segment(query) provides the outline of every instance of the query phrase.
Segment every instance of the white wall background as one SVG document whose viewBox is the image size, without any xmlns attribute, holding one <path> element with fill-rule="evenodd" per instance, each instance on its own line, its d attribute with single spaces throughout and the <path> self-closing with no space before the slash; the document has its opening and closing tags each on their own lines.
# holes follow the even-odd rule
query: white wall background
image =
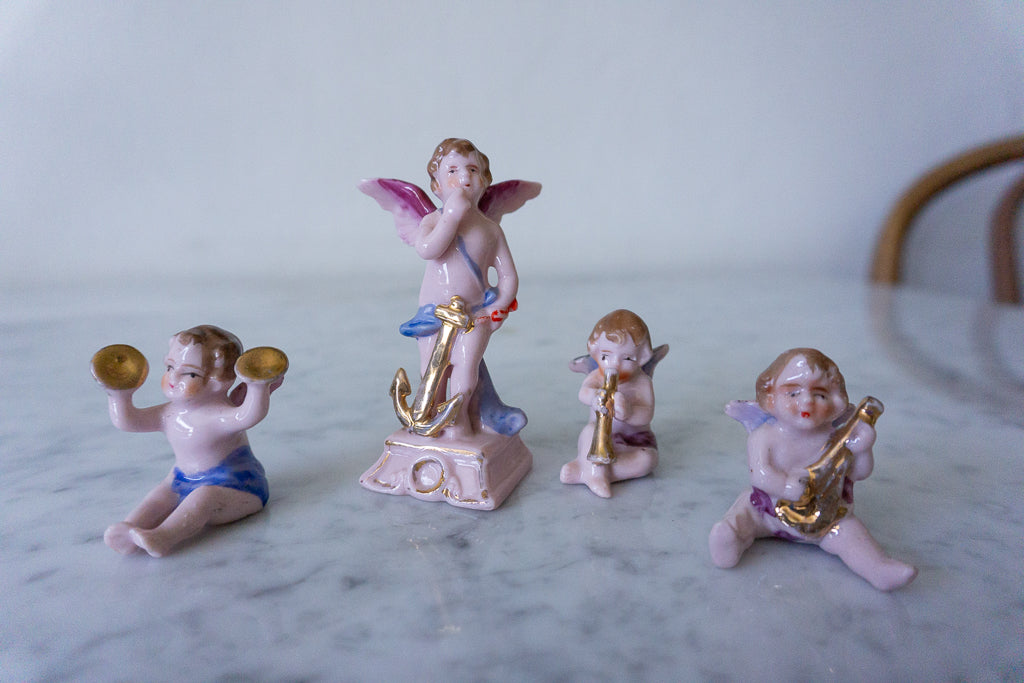
<svg viewBox="0 0 1024 683">
<path fill-rule="evenodd" d="M 922 170 L 963 148 L 1024 129 L 1024 2 L 852 2 L 451 1 L 277 2 L 4 2 L 0 7 L 0 282 L 8 287 L 57 278 L 164 278 L 178 275 L 367 272 L 389 277 L 401 269 L 417 280 L 416 256 L 396 239 L 390 218 L 353 186 L 362 177 L 392 176 L 427 184 L 425 165 L 436 142 L 450 135 L 469 137 L 490 156 L 496 180 L 520 177 L 543 182 L 543 195 L 503 221 L 521 273 L 647 266 L 658 268 L 779 267 L 864 277 L 877 229 L 894 197 Z M 955 230 L 942 240 L 963 273 L 981 268 L 983 245 Z M 983 277 L 974 283 L 944 271 L 957 287 L 986 291 Z"/>
</svg>

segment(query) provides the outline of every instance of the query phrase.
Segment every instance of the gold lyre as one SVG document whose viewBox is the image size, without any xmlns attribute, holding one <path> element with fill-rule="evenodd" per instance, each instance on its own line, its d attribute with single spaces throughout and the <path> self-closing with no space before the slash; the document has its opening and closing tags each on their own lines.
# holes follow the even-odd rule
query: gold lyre
<svg viewBox="0 0 1024 683">
<path fill-rule="evenodd" d="M 460 296 L 452 296 L 448 306 L 440 305 L 435 307 L 434 315 L 440 320 L 442 326 L 435 339 L 433 350 L 412 407 L 408 406 L 406 400 L 412 390 L 407 374 L 402 367 L 397 371 L 390 388 L 396 414 L 403 425 L 419 435 L 430 437 L 437 435 L 445 426 L 453 424 L 465 396 L 461 393 L 435 405 L 437 392 L 445 377 L 446 371 L 450 364 L 450 355 L 456 333 L 460 331 L 467 333 L 473 329 L 473 318 L 467 312 L 465 301 Z"/>
<path fill-rule="evenodd" d="M 602 464 L 611 464 L 615 458 L 612 440 L 612 431 L 614 412 L 614 394 L 617 388 L 618 377 L 616 372 L 608 372 L 602 387 L 597 394 L 602 408 L 595 410 L 596 420 L 592 441 L 587 457 L 589 461 Z"/>
<path fill-rule="evenodd" d="M 851 454 L 846 444 L 856 426 L 862 421 L 873 426 L 884 410 L 883 404 L 876 398 L 869 396 L 861 401 L 853 415 L 833 433 L 822 449 L 822 454 L 817 461 L 807 468 L 808 476 L 804 491 L 797 501 L 779 499 L 775 507 L 776 517 L 785 524 L 808 536 L 821 536 L 832 528 L 848 511 L 842 500 L 843 487 L 851 462 Z"/>
</svg>

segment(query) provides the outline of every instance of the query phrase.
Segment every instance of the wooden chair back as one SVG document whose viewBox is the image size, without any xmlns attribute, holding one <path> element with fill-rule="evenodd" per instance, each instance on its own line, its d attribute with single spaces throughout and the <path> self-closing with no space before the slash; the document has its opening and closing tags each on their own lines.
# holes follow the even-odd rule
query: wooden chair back
<svg viewBox="0 0 1024 683">
<path fill-rule="evenodd" d="M 949 187 L 979 172 L 1004 163 L 1024 158 L 1024 134 L 1001 140 L 961 153 L 930 170 L 907 189 L 894 205 L 884 224 L 875 249 L 871 273 L 872 282 L 895 284 L 902 280 L 901 265 L 904 245 L 915 218 L 925 205 Z M 999 302 L 1020 303 L 1014 240 L 1014 226 L 1024 198 L 1024 175 L 1006 190 L 992 216 L 989 235 L 989 248 L 993 287 L 993 298 Z"/>
</svg>

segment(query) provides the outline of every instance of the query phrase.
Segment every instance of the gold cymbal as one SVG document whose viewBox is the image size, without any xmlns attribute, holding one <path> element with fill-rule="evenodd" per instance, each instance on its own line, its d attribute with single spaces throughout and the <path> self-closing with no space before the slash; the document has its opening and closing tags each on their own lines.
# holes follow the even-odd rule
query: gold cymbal
<svg viewBox="0 0 1024 683">
<path fill-rule="evenodd" d="M 104 347 L 94 354 L 91 362 L 93 377 L 106 388 L 116 390 L 125 390 L 136 389 L 143 384 L 148 374 L 148 364 L 142 353 L 132 346 L 123 344 L 117 344 Z"/>
<path fill-rule="evenodd" d="M 258 382 L 266 382 L 274 380 L 283 375 L 289 367 L 288 359 L 284 352 L 274 347 L 255 347 L 242 354 L 238 359 L 235 365 L 236 374 L 246 380 Z"/>
</svg>

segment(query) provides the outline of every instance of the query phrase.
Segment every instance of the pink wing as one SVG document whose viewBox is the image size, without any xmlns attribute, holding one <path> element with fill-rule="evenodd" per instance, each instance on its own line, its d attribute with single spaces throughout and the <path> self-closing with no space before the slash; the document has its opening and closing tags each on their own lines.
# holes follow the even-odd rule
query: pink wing
<svg viewBox="0 0 1024 683">
<path fill-rule="evenodd" d="M 437 209 L 429 197 L 418 185 L 396 179 L 375 178 L 361 181 L 358 185 L 358 189 L 376 200 L 380 206 L 394 216 L 396 228 L 400 238 L 407 244 L 413 244 L 414 235 L 423 217 Z"/>
<path fill-rule="evenodd" d="M 480 211 L 499 224 L 505 214 L 513 212 L 522 206 L 529 200 L 538 196 L 542 187 L 540 183 L 520 180 L 510 180 L 490 185 L 485 191 L 479 202 Z"/>
</svg>

